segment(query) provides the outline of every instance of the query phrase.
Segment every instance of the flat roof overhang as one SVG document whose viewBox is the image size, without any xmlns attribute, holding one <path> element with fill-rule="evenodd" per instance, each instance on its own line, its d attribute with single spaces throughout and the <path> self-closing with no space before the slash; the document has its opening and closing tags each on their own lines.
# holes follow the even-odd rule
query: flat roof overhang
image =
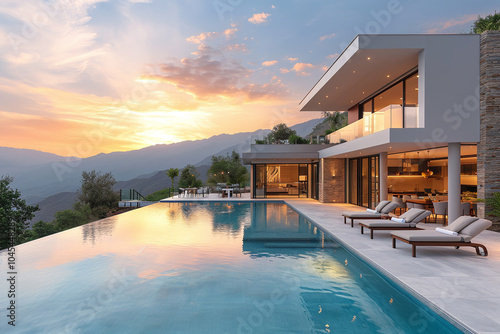
<svg viewBox="0 0 500 334">
<path fill-rule="evenodd" d="M 389 85 L 397 79 L 418 67 L 419 52 L 423 49 L 423 41 L 424 35 L 358 35 L 337 59 L 299 104 L 301 111 L 346 111 L 357 103 L 367 98 L 371 95 Z"/>
<path fill-rule="evenodd" d="M 439 147 L 448 146 L 449 142 L 442 140 L 432 140 L 432 130 L 417 128 L 393 128 L 380 131 L 373 134 L 324 149 L 319 152 L 319 158 L 352 158 L 376 155 L 382 152 L 393 153 L 397 153 L 429 149 Z M 465 139 L 460 143 L 465 144 L 473 144 L 479 142 L 479 137 L 472 135 Z"/>
<path fill-rule="evenodd" d="M 242 157 L 243 164 L 261 164 L 265 163 L 269 164 L 286 163 L 306 163 L 317 162 L 319 159 L 319 151 L 331 146 L 326 144 L 317 144 L 313 145 L 307 144 L 270 145 L 269 145 L 251 144 L 251 152 L 243 153 Z"/>
<path fill-rule="evenodd" d="M 290 153 L 283 153 L 279 154 L 273 153 L 243 153 L 242 160 L 244 165 L 253 164 L 262 164 L 266 163 L 268 164 L 287 163 L 291 163 L 295 164 L 300 163 L 309 163 L 319 161 L 319 155 L 318 151 L 313 153 L 305 154 L 301 154 L 299 158 L 297 155 Z"/>
</svg>

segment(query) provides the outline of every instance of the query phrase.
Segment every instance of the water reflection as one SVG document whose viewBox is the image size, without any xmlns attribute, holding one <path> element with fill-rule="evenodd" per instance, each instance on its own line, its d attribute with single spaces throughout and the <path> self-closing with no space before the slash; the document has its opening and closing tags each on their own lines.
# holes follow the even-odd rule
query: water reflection
<svg viewBox="0 0 500 334">
<path fill-rule="evenodd" d="M 330 239 L 325 245 L 325 239 L 324 234 L 306 219 L 288 206 L 280 203 L 251 203 L 251 212 L 250 225 L 245 227 L 243 235 L 243 251 L 253 256 L 279 256 L 285 254 L 290 255 L 290 251 L 280 251 L 280 249 L 299 248 L 313 248 L 336 247 L 335 243 Z"/>
<path fill-rule="evenodd" d="M 99 220 L 92 224 L 88 224 L 82 225 L 82 239 L 83 243 L 89 242 L 93 245 L 95 245 L 96 241 L 103 237 L 112 236 L 114 228 L 114 223 L 107 220 Z"/>
</svg>

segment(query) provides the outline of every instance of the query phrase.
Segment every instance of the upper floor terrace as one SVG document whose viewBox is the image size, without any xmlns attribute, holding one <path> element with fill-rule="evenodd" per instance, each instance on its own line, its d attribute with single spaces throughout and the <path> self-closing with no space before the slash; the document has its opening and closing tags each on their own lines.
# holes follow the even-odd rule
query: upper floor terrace
<svg viewBox="0 0 500 334">
<path fill-rule="evenodd" d="M 349 125 L 329 135 L 330 143 L 348 142 L 329 148 L 326 156 L 349 155 L 361 149 L 365 149 L 367 154 L 379 152 L 404 143 L 405 149 L 422 148 L 422 142 L 428 147 L 439 146 L 451 142 L 479 142 L 479 35 L 358 35 L 344 51 L 300 103 L 301 111 L 348 111 Z"/>
</svg>

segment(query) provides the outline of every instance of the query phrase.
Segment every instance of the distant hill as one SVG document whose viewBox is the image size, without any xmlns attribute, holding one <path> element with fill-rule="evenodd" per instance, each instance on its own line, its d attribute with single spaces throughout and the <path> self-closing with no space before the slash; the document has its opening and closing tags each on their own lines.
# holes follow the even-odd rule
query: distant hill
<svg viewBox="0 0 500 334">
<path fill-rule="evenodd" d="M 26 200 L 31 204 L 39 202 L 45 198 L 63 192 L 74 192 L 79 187 L 82 171 L 98 170 L 104 172 L 112 172 L 116 180 L 133 180 L 139 175 L 149 175 L 171 168 L 182 168 L 188 164 L 192 164 L 199 167 L 209 164 L 212 155 L 229 153 L 234 149 L 240 154 L 249 150 L 254 141 L 262 138 L 271 130 L 258 130 L 253 132 L 230 134 L 223 134 L 200 140 L 186 141 L 178 143 L 157 145 L 126 152 L 115 152 L 107 154 L 100 154 L 92 157 L 81 159 L 62 157 L 57 155 L 31 150 L 25 150 L 9 148 L 0 148 L 0 175 L 9 175 L 15 177 L 12 187 L 19 189 Z M 316 119 L 292 127 L 302 136 L 312 131 L 313 127 L 322 120 Z"/>
<path fill-rule="evenodd" d="M 40 207 L 40 210 L 35 213 L 35 217 L 31 221 L 31 225 L 41 220 L 47 222 L 53 221 L 55 213 L 59 211 L 72 209 L 73 204 L 77 202 L 77 192 L 63 192 L 52 196 L 50 196 L 36 204 Z"/>
</svg>

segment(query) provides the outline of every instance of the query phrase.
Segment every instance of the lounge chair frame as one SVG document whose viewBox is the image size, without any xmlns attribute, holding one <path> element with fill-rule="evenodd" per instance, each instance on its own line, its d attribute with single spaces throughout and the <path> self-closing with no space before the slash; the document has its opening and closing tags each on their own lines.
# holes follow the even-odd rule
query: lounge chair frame
<svg viewBox="0 0 500 334">
<path fill-rule="evenodd" d="M 373 227 L 369 227 L 363 223 L 359 223 L 359 224 L 361 227 L 361 234 L 364 234 L 364 228 L 366 228 L 370 229 L 370 239 L 373 239 L 373 234 L 374 230 L 399 230 L 422 230 L 422 228 L 416 227 Z"/>
<path fill-rule="evenodd" d="M 474 247 L 476 251 L 477 255 L 483 256 L 487 256 L 488 254 L 487 248 L 482 244 L 467 242 L 437 242 L 411 241 L 392 235 L 392 247 L 396 249 L 396 240 L 399 240 L 411 245 L 412 247 L 412 257 L 416 257 L 416 246 L 454 246 L 457 250 L 461 247 Z M 482 254 L 480 249 L 483 249 Z"/>
<path fill-rule="evenodd" d="M 392 217 L 387 214 L 383 214 L 380 216 L 371 217 L 355 218 L 348 217 L 344 215 L 343 214 L 344 220 L 344 224 L 346 224 L 346 218 L 350 218 L 351 222 L 351 228 L 355 227 L 354 226 L 354 219 L 363 220 L 377 219 L 378 220 L 385 219 L 389 219 Z"/>
</svg>

